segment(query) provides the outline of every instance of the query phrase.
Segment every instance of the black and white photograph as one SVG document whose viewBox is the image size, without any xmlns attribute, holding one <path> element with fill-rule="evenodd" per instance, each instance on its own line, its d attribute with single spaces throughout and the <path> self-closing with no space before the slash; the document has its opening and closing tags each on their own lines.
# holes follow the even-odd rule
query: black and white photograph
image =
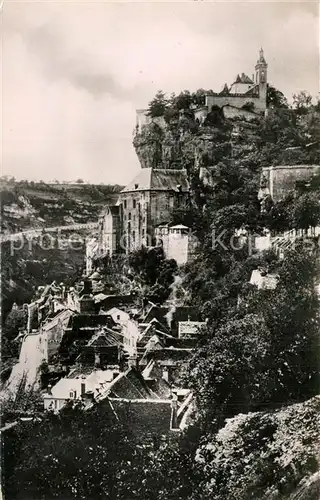
<svg viewBox="0 0 320 500">
<path fill-rule="evenodd" d="M 146 0 L 4 0 L 0 3 L 1 189 L 0 267 L 1 271 L 0 500 L 320 500 L 320 1 Z"/>
</svg>

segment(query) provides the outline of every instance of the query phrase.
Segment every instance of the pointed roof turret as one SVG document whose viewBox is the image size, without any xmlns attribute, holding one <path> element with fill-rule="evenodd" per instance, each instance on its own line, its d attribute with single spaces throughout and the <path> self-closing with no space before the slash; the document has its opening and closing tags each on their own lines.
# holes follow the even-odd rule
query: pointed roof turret
<svg viewBox="0 0 320 500">
<path fill-rule="evenodd" d="M 266 64 L 266 61 L 264 57 L 264 52 L 262 47 L 259 52 L 259 58 L 257 62 L 259 64 Z"/>
<path fill-rule="evenodd" d="M 220 95 L 225 95 L 229 94 L 229 89 L 227 83 L 225 83 L 223 89 L 220 93 Z"/>
</svg>

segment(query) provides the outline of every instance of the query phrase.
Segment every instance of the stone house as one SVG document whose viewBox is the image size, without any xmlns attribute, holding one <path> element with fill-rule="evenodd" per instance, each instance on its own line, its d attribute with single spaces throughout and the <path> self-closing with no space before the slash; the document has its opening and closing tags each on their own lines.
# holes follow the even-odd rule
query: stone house
<svg viewBox="0 0 320 500">
<path fill-rule="evenodd" d="M 112 368 L 118 370 L 122 363 L 123 353 L 122 347 L 123 343 L 123 338 L 120 333 L 105 327 L 94 334 L 90 340 L 86 344 L 77 358 L 76 363 L 82 366 L 89 366 L 97 368 L 106 369 Z"/>
<path fill-rule="evenodd" d="M 190 321 L 188 318 L 188 321 L 180 321 L 178 324 L 178 334 L 179 338 L 197 338 L 199 334 L 199 330 L 206 325 L 206 322 L 194 321 Z"/>
<path fill-rule="evenodd" d="M 127 253 L 142 246 L 151 246 L 155 244 L 156 233 L 155 228 L 160 224 L 166 223 L 170 220 L 174 210 L 185 207 L 189 197 L 189 184 L 186 170 L 180 169 L 166 169 L 144 168 L 139 173 L 120 193 L 117 205 L 108 207 L 100 220 L 99 232 L 95 239 L 89 241 L 86 248 L 86 273 L 92 273 L 94 261 L 107 257 L 111 257 L 117 253 Z"/>
<path fill-rule="evenodd" d="M 128 252 L 143 245 L 150 246 L 154 243 L 155 231 L 155 227 L 162 223 L 170 220 L 173 211 L 186 205 L 187 200 L 189 196 L 189 184 L 186 171 L 184 170 L 146 168 L 141 170 L 139 174 L 122 191 L 119 196 L 119 202 L 121 209 L 121 221 L 122 237 L 121 246 L 124 251 Z"/>
</svg>

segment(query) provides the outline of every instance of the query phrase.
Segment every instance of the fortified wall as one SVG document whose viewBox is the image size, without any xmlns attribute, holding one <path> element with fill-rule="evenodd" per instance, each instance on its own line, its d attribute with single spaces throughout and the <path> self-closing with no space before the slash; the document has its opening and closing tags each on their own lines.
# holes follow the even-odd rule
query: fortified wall
<svg viewBox="0 0 320 500">
<path fill-rule="evenodd" d="M 262 168 L 261 186 L 261 190 L 267 189 L 274 202 L 277 202 L 286 197 L 291 192 L 295 190 L 297 182 L 311 179 L 312 176 L 316 175 L 320 175 L 320 165 L 294 165 L 290 166 L 273 166 Z"/>
</svg>

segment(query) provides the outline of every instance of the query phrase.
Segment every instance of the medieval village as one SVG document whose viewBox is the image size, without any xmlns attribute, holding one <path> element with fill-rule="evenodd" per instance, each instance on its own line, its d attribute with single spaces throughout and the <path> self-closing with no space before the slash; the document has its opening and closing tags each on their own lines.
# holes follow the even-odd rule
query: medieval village
<svg viewBox="0 0 320 500">
<path fill-rule="evenodd" d="M 231 83 L 221 82 L 221 90 L 185 91 L 170 97 L 160 90 L 146 108 L 137 110 L 132 143 L 142 168 L 127 185 L 99 192 L 97 204 L 90 192 L 83 202 L 69 200 L 84 191 L 87 185 L 30 184 L 2 178 L 2 279 L 3 301 L 1 391 L 2 489 L 5 500 L 75 499 L 216 500 L 318 500 L 319 484 L 319 319 L 320 155 L 319 151 L 320 105 L 305 92 L 295 96 L 292 105 L 268 78 L 268 57 L 262 48 L 254 49 L 251 76 L 239 71 Z M 65 247 L 52 247 L 49 255 L 44 246 L 60 237 L 63 231 Z M 76 250 L 71 246 L 75 233 L 82 243 Z M 33 200 L 46 195 L 45 203 Z M 52 258 L 61 252 L 61 261 Z"/>
</svg>

